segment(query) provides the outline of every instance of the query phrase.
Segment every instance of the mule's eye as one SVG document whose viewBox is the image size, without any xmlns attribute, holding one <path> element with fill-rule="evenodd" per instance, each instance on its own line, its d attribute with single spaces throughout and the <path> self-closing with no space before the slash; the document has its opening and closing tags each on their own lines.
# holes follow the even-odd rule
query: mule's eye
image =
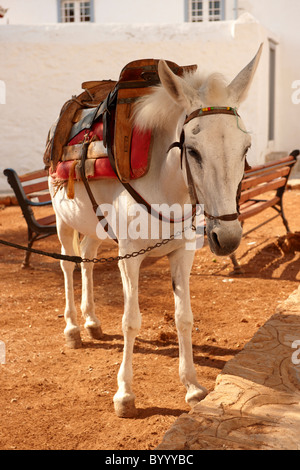
<svg viewBox="0 0 300 470">
<path fill-rule="evenodd" d="M 202 158 L 201 155 L 196 149 L 192 148 L 187 148 L 187 151 L 189 155 L 190 156 L 195 159 L 200 163 L 202 162 Z"/>
</svg>

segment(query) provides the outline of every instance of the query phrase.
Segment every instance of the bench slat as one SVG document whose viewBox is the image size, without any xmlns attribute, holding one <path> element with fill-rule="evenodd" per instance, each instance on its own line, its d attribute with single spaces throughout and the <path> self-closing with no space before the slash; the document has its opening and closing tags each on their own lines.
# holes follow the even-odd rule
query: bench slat
<svg viewBox="0 0 300 470">
<path fill-rule="evenodd" d="M 23 175 L 18 175 L 20 181 L 23 183 L 26 181 L 29 181 L 36 180 L 36 179 L 48 177 L 48 170 L 35 170 L 37 171 L 32 171 Z"/>
<path fill-rule="evenodd" d="M 25 194 L 28 195 L 39 191 L 48 190 L 48 181 L 46 180 L 41 182 L 30 184 L 25 186 L 25 184 L 23 187 Z"/>
<path fill-rule="evenodd" d="M 25 175 L 18 175 L 21 182 L 24 182 L 33 180 L 48 176 L 48 170 L 39 170 L 32 172 L 24 174 Z"/>
<path fill-rule="evenodd" d="M 278 188 L 285 186 L 286 182 L 286 178 L 282 177 L 275 181 L 269 182 L 271 183 L 266 183 L 254 188 L 242 192 L 240 200 L 240 204 L 241 204 L 249 199 L 253 198 L 259 195 Z"/>
<path fill-rule="evenodd" d="M 45 225 L 47 226 L 51 225 L 55 225 L 56 222 L 56 218 L 54 214 L 48 216 L 38 219 L 37 218 L 37 223 L 41 225 Z"/>
<path fill-rule="evenodd" d="M 241 210 L 241 212 L 239 216 L 239 220 L 242 221 L 255 215 L 270 207 L 272 207 L 280 202 L 280 198 L 279 197 L 275 197 L 267 201 L 260 201 L 249 207 L 244 210 Z"/>
<path fill-rule="evenodd" d="M 296 161 L 295 157 L 291 155 L 287 156 L 282 158 L 283 159 L 275 160 L 273 161 L 262 165 L 258 165 L 256 166 L 252 169 L 246 171 L 246 174 L 250 173 L 253 171 L 254 171 L 271 167 L 282 164 L 283 163 L 288 163 L 288 162 L 292 163 Z"/>
<path fill-rule="evenodd" d="M 254 200 L 249 200 L 240 205 L 240 211 L 242 211 L 246 209 L 248 207 L 249 207 L 257 202 L 257 201 L 253 199 Z"/>
<path fill-rule="evenodd" d="M 46 193 L 44 194 L 39 194 L 35 196 L 33 195 L 30 196 L 33 197 L 37 197 L 40 203 L 41 202 L 46 202 L 51 201 L 51 198 L 50 193 Z"/>
<path fill-rule="evenodd" d="M 262 176 L 255 176 L 248 178 L 242 182 L 242 191 L 246 190 L 250 188 L 258 185 L 262 183 L 271 181 L 276 179 L 280 177 L 289 175 L 290 171 L 290 168 L 286 166 L 282 168 L 274 171 Z"/>
<path fill-rule="evenodd" d="M 261 165 L 253 167 L 253 169 L 249 170 L 246 171 L 244 177 L 245 179 L 254 176 L 258 176 L 262 174 L 264 174 L 271 170 L 275 170 L 285 166 L 292 166 L 295 164 L 296 160 L 293 156 L 289 156 L 274 162 L 265 165 Z"/>
</svg>

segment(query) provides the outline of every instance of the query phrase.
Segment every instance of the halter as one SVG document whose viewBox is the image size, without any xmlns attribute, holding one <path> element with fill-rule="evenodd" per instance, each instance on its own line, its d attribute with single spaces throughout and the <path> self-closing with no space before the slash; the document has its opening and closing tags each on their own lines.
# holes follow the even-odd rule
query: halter
<svg viewBox="0 0 300 470">
<path fill-rule="evenodd" d="M 205 108 L 200 108 L 191 113 L 186 119 L 184 123 L 184 125 L 191 121 L 192 119 L 208 115 L 217 114 L 228 114 L 233 115 L 239 117 L 238 112 L 237 114 L 236 108 L 228 107 L 207 107 Z"/>
<path fill-rule="evenodd" d="M 221 114 L 232 115 L 237 118 L 237 125 L 239 129 L 243 132 L 248 133 L 239 126 L 239 115 L 237 112 L 236 108 L 228 107 L 208 107 L 204 108 L 200 108 L 191 113 L 189 116 L 187 116 L 184 122 L 179 142 L 175 142 L 169 147 L 168 152 L 173 148 L 178 147 L 181 152 L 180 160 L 181 158 L 181 170 L 182 168 L 183 154 L 185 154 L 187 176 L 189 192 L 192 204 L 199 204 L 195 189 L 191 171 L 188 162 L 186 152 L 186 148 L 184 143 L 185 139 L 184 130 L 184 126 L 192 120 L 199 117 L 216 114 Z M 204 211 L 204 216 L 210 220 L 233 221 L 238 219 L 239 215 L 238 208 L 236 213 L 223 215 L 219 216 L 213 216 Z M 240 197 L 241 189 L 241 184 L 240 182 L 237 192 L 237 209 L 238 207 L 238 202 Z M 244 165 L 249 165 L 246 161 Z"/>
</svg>

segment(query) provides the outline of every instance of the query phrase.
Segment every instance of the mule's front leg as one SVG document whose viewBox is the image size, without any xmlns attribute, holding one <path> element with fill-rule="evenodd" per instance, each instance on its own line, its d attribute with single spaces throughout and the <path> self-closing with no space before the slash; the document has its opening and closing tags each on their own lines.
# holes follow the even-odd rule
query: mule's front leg
<svg viewBox="0 0 300 470">
<path fill-rule="evenodd" d="M 64 332 L 67 346 L 71 348 L 80 348 L 82 345 L 80 333 L 80 329 L 77 323 L 77 314 L 75 304 L 74 296 L 73 279 L 74 263 L 67 261 L 61 261 L 60 264 L 64 275 L 65 291 L 65 310 L 64 314 L 66 325 Z M 57 231 L 62 246 L 61 253 L 69 255 L 75 255 L 73 242 L 74 236 L 74 230 L 68 226 L 57 216 Z"/>
<path fill-rule="evenodd" d="M 96 317 L 95 313 L 93 279 L 93 271 L 94 265 L 91 263 L 81 263 L 82 281 L 82 294 L 81 309 L 85 322 L 84 326 L 92 339 L 102 339 L 102 332 L 99 319 Z M 80 244 L 80 251 L 82 258 L 93 259 L 97 256 L 97 250 L 101 241 L 88 237 L 84 237 Z"/>
<path fill-rule="evenodd" d="M 123 359 L 118 374 L 118 390 L 114 397 L 114 405 L 117 416 L 127 418 L 136 416 L 135 400 L 135 396 L 132 391 L 132 385 L 133 373 L 132 364 L 133 350 L 135 339 L 141 327 L 141 317 L 138 300 L 138 286 L 139 270 L 142 259 L 141 257 L 120 261 L 119 266 L 122 278 L 124 297 L 124 311 L 122 323 L 122 327 L 124 336 L 124 342 Z"/>
<path fill-rule="evenodd" d="M 179 349 L 179 373 L 181 381 L 187 389 L 187 393 L 185 398 L 187 403 L 192 406 L 201 400 L 207 395 L 207 391 L 204 387 L 200 386 L 197 380 L 196 373 L 193 361 L 192 344 L 191 333 L 192 335 L 193 317 L 190 303 L 189 280 L 190 273 L 194 257 L 194 252 L 184 249 L 180 249 L 169 255 L 172 280 L 172 284 L 175 300 L 175 320 L 178 333 Z"/>
</svg>

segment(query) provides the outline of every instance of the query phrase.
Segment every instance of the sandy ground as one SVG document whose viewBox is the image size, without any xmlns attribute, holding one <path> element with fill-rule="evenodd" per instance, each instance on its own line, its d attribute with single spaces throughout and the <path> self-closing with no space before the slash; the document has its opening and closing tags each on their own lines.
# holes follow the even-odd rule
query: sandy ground
<svg viewBox="0 0 300 470">
<path fill-rule="evenodd" d="M 95 265 L 95 297 L 98 315 L 105 335 L 102 341 L 90 340 L 86 333 L 82 332 L 84 347 L 79 350 L 69 350 L 64 344 L 64 297 L 63 278 L 58 261 L 36 255 L 32 256 L 32 269 L 24 270 L 20 268 L 24 253 L 0 245 L 0 339 L 6 346 L 6 363 L 0 366 L 0 449 L 80 449 L 145 450 L 154 449 L 175 419 L 190 408 L 184 401 L 185 391 L 178 378 L 178 346 L 173 314 L 174 308 L 168 262 L 166 258 L 145 261 L 142 266 L 140 280 L 140 306 L 143 317 L 142 329 L 136 341 L 134 363 L 134 386 L 138 416 L 134 419 L 120 419 L 115 416 L 112 399 L 117 387 L 116 378 L 122 357 L 123 341 L 121 327 L 123 296 L 120 275 L 116 264 Z M 238 251 L 238 257 L 243 266 L 244 275 L 234 277 L 228 258 L 217 258 L 205 247 L 196 253 L 191 279 L 191 299 L 194 316 L 193 340 L 194 356 L 199 382 L 212 391 L 216 377 L 229 359 L 239 352 L 262 324 L 272 316 L 279 300 L 285 300 L 300 283 L 300 251 L 284 251 L 278 244 L 278 238 L 286 233 L 281 218 L 276 220 L 244 238 Z M 18 207 L 2 207 L 0 213 L 0 237 L 18 243 L 26 243 L 26 226 Z M 300 191 L 294 190 L 285 194 L 285 207 L 292 231 L 300 231 Z M 56 236 L 35 244 L 36 248 L 59 252 L 60 246 Z M 245 223 L 245 230 L 272 215 L 275 211 L 269 210 Z M 80 273 L 75 271 L 75 292 L 78 309 L 80 304 Z M 116 255 L 115 244 L 105 244 L 103 255 Z"/>
</svg>

